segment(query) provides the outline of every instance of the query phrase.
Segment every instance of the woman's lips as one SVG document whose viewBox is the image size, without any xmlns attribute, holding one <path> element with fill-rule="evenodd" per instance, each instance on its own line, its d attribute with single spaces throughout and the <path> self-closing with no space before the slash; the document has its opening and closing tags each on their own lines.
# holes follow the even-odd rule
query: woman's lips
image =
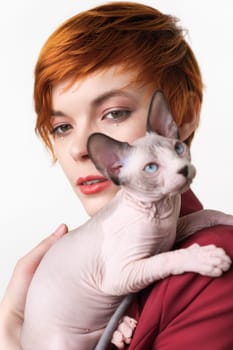
<svg viewBox="0 0 233 350">
<path fill-rule="evenodd" d="M 95 175 L 91 175 L 83 178 L 82 177 L 77 180 L 77 186 L 79 186 L 80 190 L 83 194 L 89 195 L 98 193 L 104 190 L 111 185 L 111 181 L 102 176 Z"/>
</svg>

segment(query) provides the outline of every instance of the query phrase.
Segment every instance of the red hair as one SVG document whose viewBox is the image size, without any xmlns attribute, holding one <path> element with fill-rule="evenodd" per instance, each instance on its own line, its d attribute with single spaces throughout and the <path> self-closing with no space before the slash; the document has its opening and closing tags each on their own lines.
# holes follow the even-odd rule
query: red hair
<svg viewBox="0 0 233 350">
<path fill-rule="evenodd" d="M 68 78 L 76 79 L 82 78 L 96 70 L 103 69 L 116 65 L 123 65 L 124 69 L 132 69 L 138 72 L 137 80 L 146 84 L 154 83 L 155 87 L 162 90 L 167 98 L 175 120 L 178 126 L 188 119 L 192 109 L 199 115 L 202 98 L 202 92 L 203 86 L 200 71 L 195 56 L 185 39 L 182 29 L 177 25 L 177 21 L 174 17 L 163 14 L 152 7 L 137 3 L 127 2 L 114 2 L 94 8 L 76 15 L 69 19 L 56 30 L 48 39 L 41 51 L 35 69 L 34 99 L 37 116 L 36 130 L 52 152 L 52 147 L 50 139 L 51 91 L 56 84 Z M 185 142 L 190 143 L 193 135 Z"/>
</svg>

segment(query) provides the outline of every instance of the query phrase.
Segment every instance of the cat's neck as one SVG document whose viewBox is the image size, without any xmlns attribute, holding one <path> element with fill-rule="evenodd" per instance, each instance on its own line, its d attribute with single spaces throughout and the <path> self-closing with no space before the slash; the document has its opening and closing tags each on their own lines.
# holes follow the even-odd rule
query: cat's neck
<svg viewBox="0 0 233 350">
<path fill-rule="evenodd" d="M 150 211 L 153 216 L 155 217 L 164 218 L 170 215 L 175 210 L 179 210 L 180 206 L 180 196 L 179 194 L 171 196 L 170 195 L 162 196 L 164 197 L 157 199 L 156 197 L 154 200 L 150 198 L 151 199 L 146 199 L 141 196 L 136 195 L 133 193 L 129 191 L 123 189 L 119 192 L 121 192 L 122 199 L 127 202 L 129 206 L 133 206 L 136 210 L 145 211 Z"/>
</svg>

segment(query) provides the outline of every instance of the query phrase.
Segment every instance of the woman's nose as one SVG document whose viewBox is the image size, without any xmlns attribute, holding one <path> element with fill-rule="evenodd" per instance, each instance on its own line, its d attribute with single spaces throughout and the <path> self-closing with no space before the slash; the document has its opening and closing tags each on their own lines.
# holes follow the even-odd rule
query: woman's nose
<svg viewBox="0 0 233 350">
<path fill-rule="evenodd" d="M 82 130 L 81 132 L 75 133 L 74 132 L 73 137 L 70 146 L 70 154 L 72 158 L 76 161 L 80 161 L 84 160 L 89 159 L 89 157 L 87 149 L 87 142 L 89 137 L 92 132 L 91 133 L 89 129 L 88 131 Z"/>
</svg>

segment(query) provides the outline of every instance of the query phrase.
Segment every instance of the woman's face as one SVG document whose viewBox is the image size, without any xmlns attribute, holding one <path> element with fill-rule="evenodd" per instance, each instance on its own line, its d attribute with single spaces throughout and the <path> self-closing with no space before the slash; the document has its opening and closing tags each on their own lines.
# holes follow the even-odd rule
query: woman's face
<svg viewBox="0 0 233 350">
<path fill-rule="evenodd" d="M 134 81 L 135 76 L 132 72 L 124 73 L 115 67 L 104 71 L 89 75 L 85 79 L 77 81 L 67 89 L 68 81 L 58 84 L 54 89 L 52 95 L 52 107 L 53 111 L 51 119 L 54 139 L 54 151 L 57 159 L 75 192 L 81 201 L 85 209 L 89 215 L 93 215 L 113 197 L 119 188 L 100 174 L 95 167 L 88 155 L 87 150 L 87 140 L 90 134 L 97 132 L 101 132 L 121 141 L 126 141 L 130 143 L 145 134 L 148 108 L 152 90 L 149 86 L 143 86 L 137 85 Z"/>
</svg>

